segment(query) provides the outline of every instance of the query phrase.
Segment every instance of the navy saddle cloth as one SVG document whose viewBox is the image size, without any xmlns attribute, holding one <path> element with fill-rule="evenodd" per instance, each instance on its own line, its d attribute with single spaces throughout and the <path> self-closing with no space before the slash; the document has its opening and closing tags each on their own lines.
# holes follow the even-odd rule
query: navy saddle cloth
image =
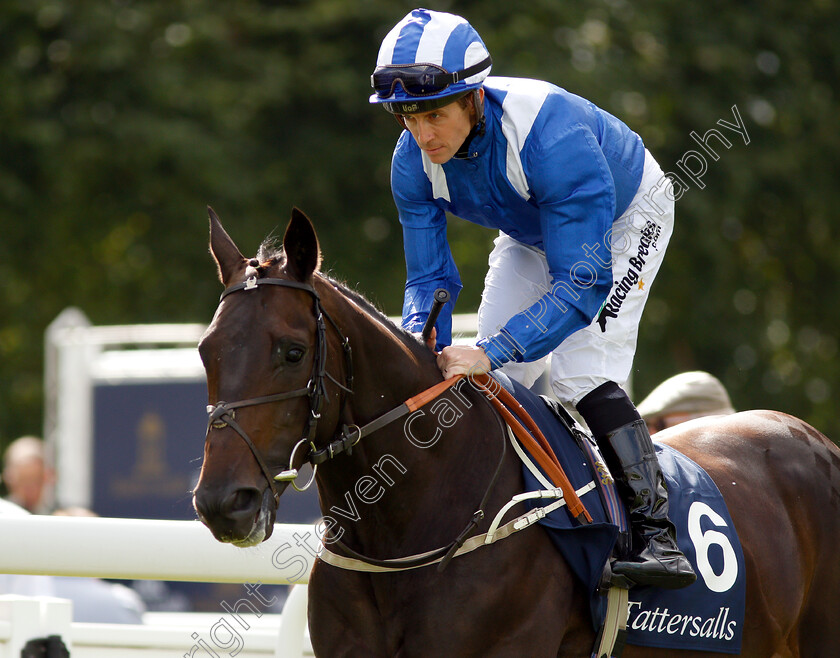
<svg viewBox="0 0 840 658">
<path fill-rule="evenodd" d="M 669 516 L 677 528 L 678 544 L 699 575 L 695 584 L 677 591 L 638 586 L 630 590 L 627 643 L 663 648 L 739 653 L 744 613 L 745 569 L 742 549 L 724 501 L 716 485 L 700 466 L 669 446 L 654 442 L 658 458 L 669 489 Z M 606 505 L 612 493 L 602 482 L 603 473 L 593 459 L 543 399 L 497 371 L 493 377 L 517 399 L 538 425 L 553 449 L 574 488 L 578 490 L 594 480 L 598 486 L 580 497 L 593 519 L 592 524 L 580 525 L 564 506 L 550 513 L 539 522 L 589 593 L 593 623 L 599 628 L 605 614 L 606 600 L 597 592 L 604 567 L 612 552 L 619 530 Z M 524 464 L 523 475 L 527 492 L 546 488 Z M 547 503 L 538 499 L 525 502 L 533 509 Z"/>
</svg>

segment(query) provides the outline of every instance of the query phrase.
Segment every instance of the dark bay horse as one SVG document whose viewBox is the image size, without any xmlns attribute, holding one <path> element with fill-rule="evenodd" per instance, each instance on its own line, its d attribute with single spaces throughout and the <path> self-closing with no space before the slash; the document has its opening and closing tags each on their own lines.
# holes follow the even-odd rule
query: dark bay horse
<svg viewBox="0 0 840 658">
<path fill-rule="evenodd" d="M 409 556 L 446 546 L 465 529 L 484 497 L 489 514 L 474 531 L 484 533 L 493 514 L 523 487 L 520 466 L 512 450 L 502 453 L 505 435 L 497 415 L 483 395 L 468 385 L 448 392 L 422 413 L 384 425 L 359 440 L 341 440 L 341 427 L 361 428 L 442 379 L 433 354 L 413 337 L 394 326 L 365 300 L 318 271 L 320 256 L 316 234 L 307 218 L 295 209 L 280 251 L 263 246 L 255 259 L 245 259 L 211 210 L 211 249 L 226 291 L 199 348 L 206 369 L 211 415 L 200 479 L 193 496 L 197 513 L 219 541 L 254 546 L 271 534 L 279 497 L 292 477 L 273 483 L 273 475 L 299 467 L 309 452 L 325 456 L 315 477 L 329 533 L 325 539 L 377 560 Z M 595 639 L 584 592 L 542 528 L 532 528 L 454 559 L 442 573 L 433 566 L 391 573 L 360 573 L 317 562 L 310 577 L 309 622 L 315 655 L 327 657 L 589 656 Z M 747 572 L 746 610 L 741 656 L 835 656 L 840 649 L 840 558 L 840 450 L 812 427 L 783 413 L 760 411 L 692 422 L 656 435 L 703 466 L 721 490 L 742 543 Z M 624 657 L 671 656 L 675 652 L 627 645 Z M 340 446 L 336 458 L 326 459 L 329 445 Z"/>
</svg>

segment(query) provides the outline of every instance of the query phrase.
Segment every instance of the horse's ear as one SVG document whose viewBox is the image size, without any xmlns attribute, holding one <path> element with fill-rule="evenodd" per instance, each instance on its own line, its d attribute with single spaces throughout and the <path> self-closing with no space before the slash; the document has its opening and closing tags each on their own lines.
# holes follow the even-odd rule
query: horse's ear
<svg viewBox="0 0 840 658">
<path fill-rule="evenodd" d="M 210 251 L 216 261 L 220 280 L 226 287 L 230 285 L 234 279 L 244 268 L 247 260 L 224 229 L 214 210 L 208 206 L 208 210 L 210 221 Z"/>
<path fill-rule="evenodd" d="M 299 281 L 307 281 L 319 266 L 321 257 L 319 245 L 316 233 L 309 218 L 298 208 L 293 208 L 291 218 L 285 232 L 283 244 L 287 260 L 286 267 L 289 274 Z"/>
</svg>

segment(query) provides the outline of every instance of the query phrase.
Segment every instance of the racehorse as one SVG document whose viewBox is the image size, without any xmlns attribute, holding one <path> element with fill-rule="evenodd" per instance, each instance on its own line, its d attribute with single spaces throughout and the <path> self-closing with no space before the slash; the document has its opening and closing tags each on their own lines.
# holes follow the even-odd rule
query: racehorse
<svg viewBox="0 0 840 658">
<path fill-rule="evenodd" d="M 210 248 L 226 291 L 198 348 L 207 373 L 210 417 L 201 472 L 193 497 L 197 513 L 219 541 L 250 547 L 271 535 L 279 498 L 307 456 L 320 455 L 315 479 L 327 530 L 324 540 L 337 553 L 347 550 L 376 562 L 438 550 L 469 529 L 485 532 L 492 514 L 469 525 L 477 509 L 497 510 L 522 489 L 521 467 L 512 451 L 503 451 L 506 433 L 497 414 L 477 387 L 463 386 L 439 399 L 438 413 L 412 414 L 412 424 L 383 421 L 366 433 L 361 430 L 418 393 L 442 382 L 433 354 L 420 340 L 395 326 L 360 295 L 319 271 L 320 255 L 316 233 L 306 215 L 294 209 L 280 250 L 264 243 L 255 259 L 246 259 L 210 210 Z M 533 528 L 451 560 L 442 572 L 433 565 L 385 573 L 363 573 L 316 561 L 310 577 L 309 624 L 316 656 L 465 656 L 590 656 L 595 635 L 583 589 L 542 529 Z M 835 552 L 840 543 L 840 452 L 827 438 L 802 421 L 779 412 L 757 411 L 686 423 L 656 436 L 703 466 L 722 492 L 744 549 L 747 585 L 741 656 L 835 656 L 840 644 L 840 626 L 835 619 L 840 601 L 840 563 Z M 623 656 L 673 656 L 675 651 L 627 645 Z M 687 650 L 686 656 L 717 655 Z"/>
</svg>

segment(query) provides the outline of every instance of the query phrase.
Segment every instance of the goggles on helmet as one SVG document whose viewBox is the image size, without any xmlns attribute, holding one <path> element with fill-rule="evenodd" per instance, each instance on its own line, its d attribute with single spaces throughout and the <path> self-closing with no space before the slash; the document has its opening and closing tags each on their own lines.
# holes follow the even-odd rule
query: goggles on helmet
<svg viewBox="0 0 840 658">
<path fill-rule="evenodd" d="M 378 98 L 386 99 L 394 94 L 396 84 L 400 83 L 404 91 L 410 96 L 421 97 L 439 93 L 456 83 L 477 74 L 490 66 L 492 62 L 489 54 L 487 58 L 476 64 L 463 70 L 450 73 L 440 66 L 422 63 L 402 65 L 390 65 L 377 67 L 371 77 L 371 84 Z"/>
</svg>

